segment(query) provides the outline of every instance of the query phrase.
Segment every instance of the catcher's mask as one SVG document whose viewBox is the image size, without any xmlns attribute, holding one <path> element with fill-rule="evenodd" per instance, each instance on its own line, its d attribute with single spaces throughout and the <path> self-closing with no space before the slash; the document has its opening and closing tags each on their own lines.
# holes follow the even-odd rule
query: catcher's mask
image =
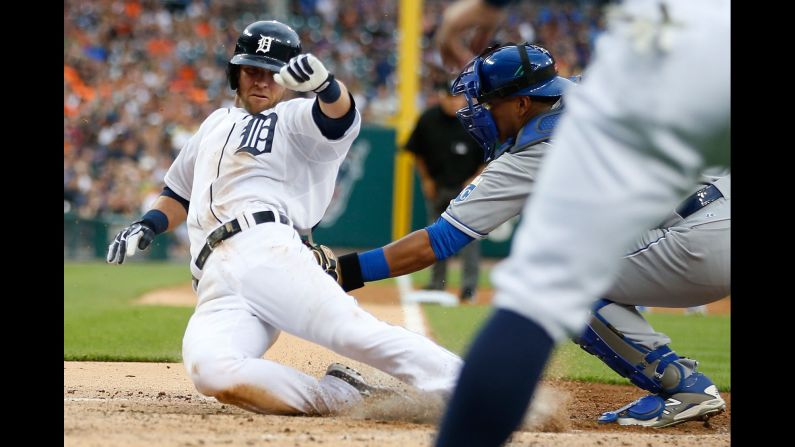
<svg viewBox="0 0 795 447">
<path fill-rule="evenodd" d="M 457 112 L 457 116 L 466 129 L 484 150 L 484 159 L 487 163 L 500 155 L 497 150 L 499 143 L 499 134 L 496 124 L 487 104 L 494 99 L 516 96 L 543 97 L 548 98 L 561 96 L 565 90 L 572 82 L 558 75 L 554 59 L 547 49 L 526 43 L 518 44 L 511 43 L 490 47 L 470 61 L 453 83 L 450 90 L 453 95 L 464 94 L 468 104 Z"/>
<path fill-rule="evenodd" d="M 257 21 L 247 26 L 240 35 L 237 41 L 234 53 L 227 65 L 227 76 L 231 90 L 237 90 L 239 83 L 239 65 L 249 65 L 263 68 L 277 73 L 293 57 L 301 54 L 301 45 L 299 36 L 292 28 L 278 21 L 272 20 L 270 21 Z"/>
</svg>

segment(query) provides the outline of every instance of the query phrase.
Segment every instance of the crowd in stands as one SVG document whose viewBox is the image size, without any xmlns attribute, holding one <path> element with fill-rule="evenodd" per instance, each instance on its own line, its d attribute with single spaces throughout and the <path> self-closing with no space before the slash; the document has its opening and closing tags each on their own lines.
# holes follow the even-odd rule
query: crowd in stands
<svg viewBox="0 0 795 447">
<path fill-rule="evenodd" d="M 88 218 L 113 214 L 139 216 L 159 193 L 165 172 L 184 143 L 205 117 L 215 109 L 233 104 L 234 94 L 227 85 L 225 68 L 241 29 L 255 20 L 277 18 L 292 26 L 301 35 L 303 47 L 320 58 L 350 89 L 367 125 L 392 125 L 397 108 L 397 45 L 399 0 L 284 0 L 286 17 L 274 17 L 266 1 L 114 0 L 64 2 L 64 211 Z M 590 59 L 595 38 L 602 28 L 603 0 L 517 2 L 497 38 L 503 41 L 533 41 L 549 48 L 555 57 L 562 76 L 580 73 Z M 422 86 L 417 102 L 418 109 L 431 105 L 435 97 L 430 72 L 438 60 L 433 47 L 433 37 L 447 0 L 424 0 L 422 24 Z"/>
</svg>

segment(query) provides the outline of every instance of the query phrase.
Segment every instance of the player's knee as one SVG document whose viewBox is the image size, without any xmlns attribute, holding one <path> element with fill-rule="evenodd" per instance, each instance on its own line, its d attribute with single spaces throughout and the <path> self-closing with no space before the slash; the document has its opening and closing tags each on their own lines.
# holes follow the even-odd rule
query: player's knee
<svg viewBox="0 0 795 447">
<path fill-rule="evenodd" d="M 227 392 L 234 387 L 235 383 L 232 373 L 234 371 L 236 362 L 241 360 L 229 358 L 217 358 L 205 357 L 193 360 L 189 366 L 190 376 L 197 390 L 202 394 L 207 396 L 216 397 L 220 396 Z"/>
</svg>

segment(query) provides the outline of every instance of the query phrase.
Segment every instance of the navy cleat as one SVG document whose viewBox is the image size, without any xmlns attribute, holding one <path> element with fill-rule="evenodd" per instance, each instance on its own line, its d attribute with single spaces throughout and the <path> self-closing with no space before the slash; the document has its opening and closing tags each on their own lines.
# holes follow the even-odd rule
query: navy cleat
<svg viewBox="0 0 795 447">
<path fill-rule="evenodd" d="M 372 386 L 367 383 L 361 373 L 352 368 L 340 363 L 331 363 L 327 369 L 326 375 L 335 377 L 344 381 L 355 388 L 359 392 L 362 397 L 366 398 L 378 396 L 384 397 L 395 393 L 391 390 Z"/>
<path fill-rule="evenodd" d="M 695 420 L 707 421 L 709 418 L 725 411 L 726 406 L 725 402 L 720 396 L 716 387 L 709 378 L 701 373 L 695 372 L 684 379 L 684 385 L 679 391 L 665 398 L 664 394 L 645 396 L 615 411 L 603 413 L 598 419 L 598 423 L 609 423 L 616 422 L 620 425 L 632 425 L 661 428 Z"/>
</svg>

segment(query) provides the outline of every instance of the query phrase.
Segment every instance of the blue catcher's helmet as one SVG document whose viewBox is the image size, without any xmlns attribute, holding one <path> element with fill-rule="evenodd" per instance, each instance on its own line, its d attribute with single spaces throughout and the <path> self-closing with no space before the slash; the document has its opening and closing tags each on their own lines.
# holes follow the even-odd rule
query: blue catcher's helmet
<svg viewBox="0 0 795 447">
<path fill-rule="evenodd" d="M 547 50 L 539 46 L 526 43 L 518 44 L 511 43 L 502 46 L 489 48 L 480 55 L 473 58 L 453 83 L 451 90 L 452 95 L 464 94 L 468 104 L 457 112 L 457 116 L 466 129 L 483 148 L 486 162 L 494 158 L 495 151 L 499 143 L 499 134 L 492 115 L 484 104 L 495 99 L 516 96 L 543 97 L 559 97 L 572 82 L 565 78 L 558 76 L 554 58 Z"/>
</svg>

